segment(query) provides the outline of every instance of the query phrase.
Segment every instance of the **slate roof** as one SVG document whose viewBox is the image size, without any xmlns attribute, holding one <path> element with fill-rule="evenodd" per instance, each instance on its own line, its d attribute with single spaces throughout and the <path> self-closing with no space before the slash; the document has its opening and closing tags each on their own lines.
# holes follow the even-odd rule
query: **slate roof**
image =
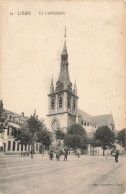
<svg viewBox="0 0 126 194">
<path fill-rule="evenodd" d="M 85 112 L 78 108 L 77 111 L 79 116 L 80 114 L 82 118 L 82 119 L 88 122 L 92 122 L 91 117 L 93 117 L 89 114 Z"/>
<path fill-rule="evenodd" d="M 2 115 L 3 116 L 7 116 L 5 115 L 10 114 L 16 117 L 21 117 L 21 115 L 17 113 L 4 109 L 3 108 Z"/>
<path fill-rule="evenodd" d="M 78 108 L 78 115 L 82 115 L 81 116 L 83 120 L 98 126 L 105 125 L 106 125 L 111 122 L 111 117 L 112 115 L 111 114 L 101 115 L 96 116 L 92 116 L 89 114 L 85 112 Z"/>
<path fill-rule="evenodd" d="M 7 118 L 7 114 L 10 114 L 14 119 L 19 118 L 21 118 L 22 121 L 27 121 L 25 120 L 29 117 L 25 116 L 23 116 L 20 114 L 10 111 L 6 109 L 3 109 L 2 114 L 2 118 L 6 119 Z M 15 119 L 14 122 L 18 123 L 17 119 L 16 121 Z"/>
<path fill-rule="evenodd" d="M 95 123 L 97 123 L 95 124 L 99 126 L 103 125 L 106 125 L 111 122 L 110 121 L 111 114 L 107 114 L 105 115 L 93 116 L 92 118 L 92 122 Z"/>
</svg>

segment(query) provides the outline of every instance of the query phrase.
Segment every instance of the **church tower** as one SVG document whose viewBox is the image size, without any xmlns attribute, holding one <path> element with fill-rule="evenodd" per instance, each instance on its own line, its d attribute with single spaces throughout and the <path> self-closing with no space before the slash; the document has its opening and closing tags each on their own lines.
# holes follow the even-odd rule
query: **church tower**
<svg viewBox="0 0 126 194">
<path fill-rule="evenodd" d="M 71 126 L 71 125 L 76 123 L 77 112 L 78 102 L 77 104 L 78 99 L 77 92 L 76 80 L 75 82 L 73 90 L 72 88 L 72 84 L 70 80 L 69 72 L 68 67 L 69 66 L 68 61 L 68 55 L 66 43 L 66 28 L 65 31 L 65 38 L 64 43 L 63 50 L 61 54 L 61 60 L 59 77 L 57 82 L 56 85 L 55 89 L 54 90 L 53 79 L 52 77 L 50 88 L 50 92 L 48 95 L 49 104 L 48 105 L 48 109 L 47 122 L 49 130 L 53 132 L 53 130 L 55 130 L 59 128 L 64 130 L 64 131 Z"/>
</svg>

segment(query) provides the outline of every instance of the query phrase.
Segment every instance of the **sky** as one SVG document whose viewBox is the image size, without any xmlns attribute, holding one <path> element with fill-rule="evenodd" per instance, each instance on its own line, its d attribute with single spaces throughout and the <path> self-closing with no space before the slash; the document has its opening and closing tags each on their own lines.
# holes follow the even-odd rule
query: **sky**
<svg viewBox="0 0 126 194">
<path fill-rule="evenodd" d="M 109 114 L 112 112 L 115 123 L 116 129 L 119 130 L 126 127 L 126 89 L 125 85 L 126 81 L 126 58 L 125 54 L 126 46 L 126 4 L 122 1 L 107 0 L 83 1 L 29 1 L 31 0 L 23 1 L 9 0 L 11 1 L 1 1 L 1 18 L 0 22 L 1 28 L 1 54 L 0 67 L 1 73 L 0 98 L 3 100 L 4 108 L 18 113 L 24 112 L 28 116 L 33 114 L 35 108 L 39 117 L 45 118 L 48 113 L 48 97 L 52 75 L 53 75 L 54 85 L 55 85 L 59 77 L 61 53 L 63 48 L 64 38 L 64 30 L 66 25 L 67 33 L 66 41 L 68 53 L 70 81 L 74 84 L 75 78 L 76 80 L 79 98 L 78 103 L 79 108 L 93 116 L 98 115 Z M 61 15 L 46 15 L 45 13 L 53 11 L 65 12 Z M 23 11 L 30 11 L 32 15 L 17 15 Z M 39 15 L 40 11 L 44 13 L 43 15 Z M 9 15 L 11 11 L 14 15 Z"/>
</svg>

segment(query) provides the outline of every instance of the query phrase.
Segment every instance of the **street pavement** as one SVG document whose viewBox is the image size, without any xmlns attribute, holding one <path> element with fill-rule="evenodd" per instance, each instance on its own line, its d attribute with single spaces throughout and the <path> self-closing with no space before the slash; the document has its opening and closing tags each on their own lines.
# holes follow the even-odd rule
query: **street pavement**
<svg viewBox="0 0 126 194">
<path fill-rule="evenodd" d="M 1 153 L 0 156 L 0 194 L 62 194 L 126 194 L 126 157 L 122 156 L 119 157 L 119 162 L 115 164 L 114 157 L 110 156 L 105 157 L 101 156 L 88 156 L 84 155 L 79 158 L 73 155 L 68 155 L 68 161 L 63 161 L 63 155 L 60 159 L 60 161 L 56 161 L 56 159 L 54 156 L 53 161 L 50 161 L 48 155 L 43 156 L 38 154 L 34 155 L 34 160 L 29 157 L 21 157 L 18 155 L 5 155 Z"/>
</svg>

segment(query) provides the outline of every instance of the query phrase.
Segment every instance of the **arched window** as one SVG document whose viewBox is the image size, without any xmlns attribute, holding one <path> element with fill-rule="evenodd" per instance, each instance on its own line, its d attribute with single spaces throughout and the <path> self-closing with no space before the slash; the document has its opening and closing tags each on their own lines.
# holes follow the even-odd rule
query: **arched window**
<svg viewBox="0 0 126 194">
<path fill-rule="evenodd" d="M 58 130 L 59 128 L 59 122 L 55 119 L 52 124 L 51 127 L 53 130 Z"/>
<path fill-rule="evenodd" d="M 67 101 L 67 107 L 70 108 L 70 96 L 68 96 Z"/>
<path fill-rule="evenodd" d="M 73 102 L 73 110 L 75 110 L 76 106 L 75 99 Z"/>
<path fill-rule="evenodd" d="M 55 103 L 54 104 L 54 99 L 51 99 L 51 109 L 54 109 Z"/>
<path fill-rule="evenodd" d="M 60 97 L 59 100 L 59 108 L 62 108 L 62 97 Z"/>
</svg>

